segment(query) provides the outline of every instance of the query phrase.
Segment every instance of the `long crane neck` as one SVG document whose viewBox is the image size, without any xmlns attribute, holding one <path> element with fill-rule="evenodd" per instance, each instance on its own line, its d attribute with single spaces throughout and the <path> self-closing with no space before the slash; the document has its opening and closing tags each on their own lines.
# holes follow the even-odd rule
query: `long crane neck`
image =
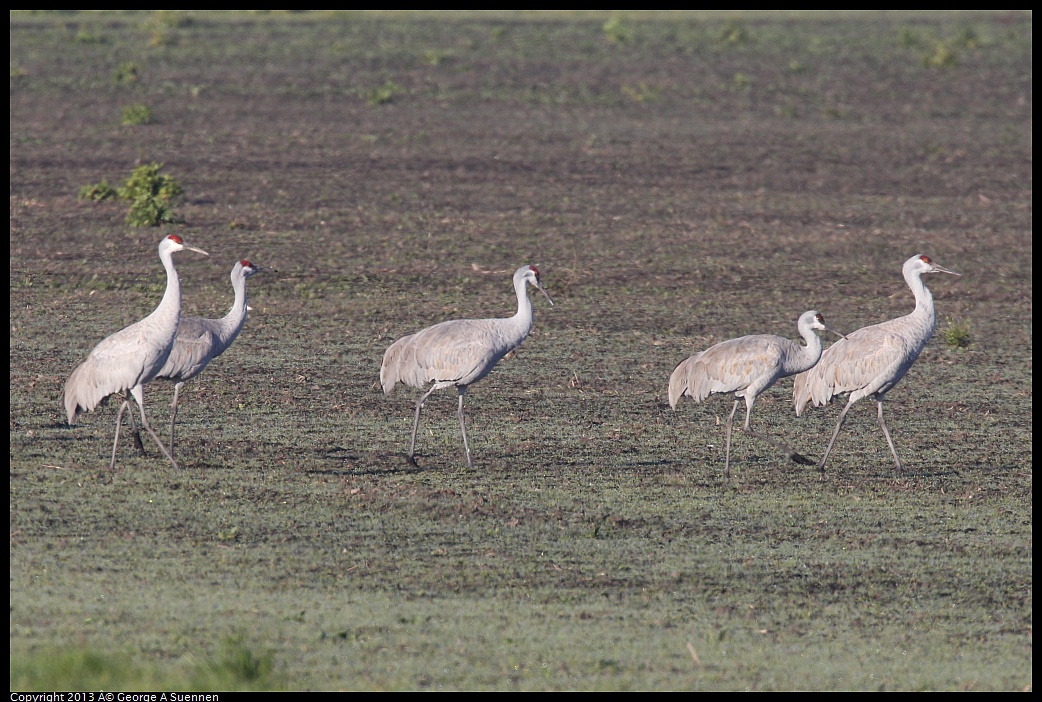
<svg viewBox="0 0 1042 702">
<path fill-rule="evenodd" d="M 524 338 L 530 332 L 533 325 L 533 306 L 527 292 L 527 284 L 524 278 L 519 277 L 514 280 L 515 291 L 518 299 L 518 309 L 516 314 L 510 320 L 516 328 L 521 337 Z"/>
<path fill-rule="evenodd" d="M 247 315 L 246 277 L 242 274 L 237 265 L 231 276 L 231 280 L 234 293 L 234 301 L 227 315 L 218 321 L 218 334 L 223 348 L 225 348 L 232 343 L 244 325 Z"/>
<path fill-rule="evenodd" d="M 933 297 L 923 281 L 921 272 L 917 270 L 910 270 L 905 273 L 904 277 L 916 300 L 915 308 L 910 316 L 918 320 L 932 333 L 936 325 L 936 318 Z"/>
<path fill-rule="evenodd" d="M 180 282 L 172 258 L 172 251 L 161 247 L 160 258 L 167 275 L 167 283 L 164 295 L 158 306 L 149 317 L 157 321 L 167 323 L 172 330 L 171 336 L 175 333 L 179 321 L 182 298 Z"/>
<path fill-rule="evenodd" d="M 807 346 L 796 345 L 797 351 L 795 358 L 787 359 L 785 370 L 790 374 L 800 373 L 813 367 L 821 357 L 823 347 L 821 339 L 809 325 L 801 323 L 798 327 L 799 332 Z"/>
</svg>

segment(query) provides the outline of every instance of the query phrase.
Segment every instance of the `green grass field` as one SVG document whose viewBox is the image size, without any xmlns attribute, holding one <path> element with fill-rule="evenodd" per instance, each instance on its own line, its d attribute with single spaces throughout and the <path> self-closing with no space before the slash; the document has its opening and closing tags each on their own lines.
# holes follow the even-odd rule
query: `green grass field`
<svg viewBox="0 0 1042 702">
<path fill-rule="evenodd" d="M 1032 690 L 1032 14 L 1019 12 L 653 13 L 564 12 L 416 13 L 187 13 L 163 11 L 10 13 L 10 671 L 12 691 L 135 690 Z M 896 472 L 870 399 L 855 405 L 823 475 L 738 431 L 724 479 L 724 428 L 732 397 L 668 406 L 665 387 L 676 363 L 716 342 L 755 332 L 795 338 L 798 315 L 814 308 L 843 333 L 911 312 L 914 303 L 899 266 L 920 253 L 963 275 L 926 277 L 938 309 L 938 333 L 886 402 L 887 421 L 906 471 Z M 102 338 L 151 312 L 166 286 L 155 246 L 174 232 L 211 255 L 176 254 L 187 315 L 222 316 L 233 300 L 227 272 L 241 257 L 278 270 L 249 280 L 250 318 L 235 345 L 182 390 L 176 472 L 148 442 L 144 457 L 126 440 L 109 471 L 117 398 L 68 427 L 59 399 L 67 376 Z M 466 394 L 474 471 L 466 468 L 451 389 L 434 394 L 423 414 L 416 467 L 405 461 L 417 390 L 380 391 L 379 362 L 393 340 L 441 320 L 512 315 L 511 272 L 534 263 L 556 304 L 534 293 L 535 327 L 523 345 Z M 843 402 L 794 416 L 790 378 L 757 400 L 753 426 L 816 459 L 823 453 Z M 183 188 L 165 225 L 132 227 L 128 200 L 80 198 L 83 188 L 123 185 L 137 166 L 156 163 Z M 171 386 L 146 385 L 146 408 L 161 438 L 166 438 Z"/>
</svg>

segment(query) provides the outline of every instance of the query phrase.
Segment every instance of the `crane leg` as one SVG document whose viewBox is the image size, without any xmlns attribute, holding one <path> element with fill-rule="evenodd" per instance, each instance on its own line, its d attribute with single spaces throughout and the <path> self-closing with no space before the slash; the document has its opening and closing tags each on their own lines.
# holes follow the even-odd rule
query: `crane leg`
<svg viewBox="0 0 1042 702">
<path fill-rule="evenodd" d="M 804 465 L 814 465 L 813 461 L 796 452 L 786 444 L 768 437 L 767 436 L 752 429 L 750 425 L 751 421 L 751 407 L 747 407 L 746 421 L 743 430 L 747 434 L 754 436 L 771 445 L 784 453 L 794 462 Z"/>
<path fill-rule="evenodd" d="M 730 480 L 729 459 L 733 420 L 734 416 L 739 404 L 739 400 L 736 399 L 726 425 L 725 454 L 725 477 Z"/>
<path fill-rule="evenodd" d="M 178 464 L 167 450 L 166 446 L 160 440 L 149 424 L 145 415 L 143 399 L 143 390 L 141 385 L 137 385 L 131 391 L 138 404 L 141 416 L 142 425 L 152 437 L 163 454 L 168 458 L 175 469 L 179 468 Z"/>
<path fill-rule="evenodd" d="M 414 419 L 414 424 L 411 437 L 407 459 L 411 465 L 416 466 L 415 455 L 414 451 L 419 422 L 421 411 L 427 398 L 433 393 L 437 386 L 433 386 L 417 401 Z"/>
<path fill-rule="evenodd" d="M 171 404 L 170 440 L 169 447 L 169 452 L 170 456 L 174 456 L 174 437 L 179 391 L 184 383 L 182 382 L 175 383 L 173 398 Z"/>
<path fill-rule="evenodd" d="M 142 456 L 147 456 L 134 416 L 132 411 L 128 413 L 130 425 L 130 429 L 134 442 L 134 444 Z M 125 399 L 129 407 L 129 403 L 131 396 L 130 392 L 127 392 Z"/>
<path fill-rule="evenodd" d="M 473 464 L 465 429 L 464 406 L 464 400 L 465 386 L 459 386 L 458 415 L 465 449 L 466 457 L 469 469 L 473 469 Z"/>
<path fill-rule="evenodd" d="M 841 413 L 835 429 L 824 454 L 818 465 L 819 470 L 824 473 L 826 462 L 830 454 L 840 430 L 846 418 L 848 412 L 854 402 L 854 399 L 848 401 Z"/>
<path fill-rule="evenodd" d="M 117 414 L 115 436 L 113 446 L 112 455 L 110 463 L 110 470 L 114 469 L 116 460 L 116 456 L 123 415 L 129 406 L 129 400 L 128 398 L 123 401 Z"/>
<path fill-rule="evenodd" d="M 904 469 L 898 458 L 895 447 L 885 422 L 883 414 L 883 401 L 881 398 L 877 400 L 878 404 L 878 422 L 885 436 L 894 459 L 897 470 L 900 471 Z"/>
</svg>

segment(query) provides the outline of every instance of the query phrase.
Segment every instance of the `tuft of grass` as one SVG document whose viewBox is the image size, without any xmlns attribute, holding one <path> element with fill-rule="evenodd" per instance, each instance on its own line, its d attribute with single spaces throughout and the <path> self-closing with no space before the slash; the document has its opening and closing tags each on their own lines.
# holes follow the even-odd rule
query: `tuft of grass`
<svg viewBox="0 0 1042 702">
<path fill-rule="evenodd" d="M 88 44 L 103 44 L 107 42 L 104 36 L 88 29 L 80 29 L 75 36 L 75 40 L 77 43 Z"/>
<path fill-rule="evenodd" d="M 922 60 L 924 65 L 931 68 L 949 68 L 958 64 L 958 53 L 953 47 L 946 43 L 941 41 L 935 41 L 933 45 L 933 50 L 923 55 Z"/>
<path fill-rule="evenodd" d="M 149 661 L 140 661 L 131 653 L 103 653 L 97 647 L 85 646 L 56 647 L 28 652 L 12 652 L 10 663 L 10 689 L 25 690 L 68 689 L 92 690 L 148 690 L 171 689 L 199 691 L 226 690 L 246 691 L 287 689 L 288 685 L 283 676 L 277 674 L 274 656 L 270 651 L 259 652 L 248 644 L 241 633 L 224 638 L 217 650 L 205 656 L 205 662 L 195 663 L 189 662 L 182 666 L 161 666 Z"/>
<path fill-rule="evenodd" d="M 87 200 L 102 201 L 118 197 L 118 192 L 104 178 L 98 183 L 85 186 L 79 191 L 79 198 Z"/>
<path fill-rule="evenodd" d="M 744 24 L 735 20 L 731 20 L 725 25 L 720 34 L 720 39 L 725 43 L 737 45 L 747 43 L 749 39 L 748 30 Z"/>
<path fill-rule="evenodd" d="M 241 633 L 225 638 L 213 659 L 197 669 L 192 675 L 194 686 L 208 689 L 267 690 L 283 688 L 285 684 L 276 678 L 274 660 L 274 656 L 270 651 L 258 652 L 248 644 Z"/>
<path fill-rule="evenodd" d="M 12 690 L 39 690 L 76 689 L 80 690 L 153 689 L 160 677 L 155 670 L 147 670 L 129 661 L 126 656 L 112 654 L 106 655 L 91 647 L 71 647 L 40 650 L 27 654 L 17 654 L 12 651 L 10 663 L 10 684 Z"/>
<path fill-rule="evenodd" d="M 602 25 L 602 30 L 609 41 L 616 43 L 627 43 L 631 38 L 631 32 L 619 15 L 613 15 Z"/>
<path fill-rule="evenodd" d="M 139 67 L 133 62 L 126 61 L 121 62 L 113 74 L 113 82 L 117 85 L 129 85 L 137 82 Z"/>
<path fill-rule="evenodd" d="M 659 88 L 649 85 L 643 81 L 635 85 L 622 85 L 621 92 L 634 102 L 652 102 L 657 101 L 660 97 L 661 92 Z"/>
<path fill-rule="evenodd" d="M 964 322 L 958 322 L 948 318 L 947 325 L 943 333 L 944 342 L 949 349 L 956 350 L 960 350 L 968 347 L 972 341 L 972 336 L 968 324 Z"/>
<path fill-rule="evenodd" d="M 146 105 L 139 103 L 124 106 L 122 113 L 121 124 L 125 126 L 134 126 L 151 124 L 153 120 L 152 110 Z"/>
<path fill-rule="evenodd" d="M 150 32 L 149 45 L 155 47 L 175 44 L 177 39 L 176 31 L 192 25 L 195 21 L 191 16 L 183 12 L 167 10 L 156 10 L 153 15 L 148 25 Z"/>
<path fill-rule="evenodd" d="M 401 87 L 389 80 L 381 86 L 368 90 L 365 95 L 366 101 L 370 106 L 375 106 L 387 104 L 393 101 L 395 94 L 401 91 Z"/>
</svg>

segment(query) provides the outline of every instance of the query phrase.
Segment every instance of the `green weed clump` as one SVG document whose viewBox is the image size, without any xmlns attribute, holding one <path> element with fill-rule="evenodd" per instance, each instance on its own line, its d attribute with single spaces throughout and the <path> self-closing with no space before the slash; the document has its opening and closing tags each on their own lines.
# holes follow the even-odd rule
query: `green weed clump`
<svg viewBox="0 0 1042 702">
<path fill-rule="evenodd" d="M 124 186 L 118 192 L 120 198 L 132 202 L 126 221 L 133 226 L 158 226 L 163 223 L 172 223 L 176 222 L 172 207 L 172 201 L 184 191 L 173 178 L 159 174 L 162 164 L 152 163 L 140 166 L 134 170 Z"/>
<path fill-rule="evenodd" d="M 104 178 L 98 183 L 88 185 L 81 188 L 79 195 L 79 199 L 98 201 L 102 201 L 113 198 L 118 196 L 117 190 L 110 185 Z"/>
<path fill-rule="evenodd" d="M 955 66 L 958 62 L 958 53 L 953 47 L 941 41 L 936 41 L 933 46 L 933 51 L 923 55 L 922 60 L 924 65 L 931 68 L 949 68 Z"/>
<path fill-rule="evenodd" d="M 948 319 L 946 328 L 943 333 L 944 340 L 946 345 L 949 349 L 956 350 L 964 349 L 970 345 L 972 338 L 968 325 L 963 322 L 958 322 Z"/>
<path fill-rule="evenodd" d="M 624 43 L 630 40 L 631 36 L 629 28 L 625 26 L 620 16 L 616 15 L 606 21 L 602 26 L 602 30 L 609 41 L 617 43 Z"/>
<path fill-rule="evenodd" d="M 277 673 L 273 653 L 257 652 L 246 643 L 241 635 L 226 637 L 215 652 L 204 661 L 180 666 L 174 665 L 160 666 L 146 660 L 137 660 L 119 652 L 104 653 L 88 647 L 59 647 L 33 653 L 20 652 L 11 656 L 10 679 L 12 689 L 27 690 L 65 689 L 152 690 L 167 688 L 196 691 L 205 690 L 280 690 L 288 688 L 286 680 Z M 203 656 L 190 656 L 189 661 Z"/>
<path fill-rule="evenodd" d="M 80 29 L 75 36 L 75 41 L 79 43 L 88 44 L 102 44 L 106 43 L 106 38 L 102 35 L 89 29 Z"/>
<path fill-rule="evenodd" d="M 383 86 L 371 89 L 366 94 L 366 100 L 369 105 L 374 106 L 382 105 L 392 102 L 395 94 L 402 89 L 391 81 L 387 81 Z"/>
<path fill-rule="evenodd" d="M 174 199 L 183 193 L 181 186 L 174 179 L 159 173 L 163 165 L 156 163 L 142 165 L 135 169 L 122 187 L 115 189 L 104 180 L 98 183 L 85 186 L 80 190 L 79 198 L 100 201 L 115 197 L 130 201 L 130 210 L 126 219 L 127 223 L 134 227 L 151 226 L 177 222 L 172 205 Z"/>
<path fill-rule="evenodd" d="M 146 125 L 151 123 L 153 118 L 151 109 L 147 105 L 136 103 L 123 107 L 122 114 L 121 124 L 125 126 L 131 126 Z"/>
<path fill-rule="evenodd" d="M 721 31 L 720 38 L 724 43 L 733 44 L 744 44 L 748 42 L 749 38 L 748 30 L 743 23 L 732 20 L 727 23 Z"/>
<path fill-rule="evenodd" d="M 128 85 L 137 82 L 138 78 L 138 68 L 136 64 L 132 62 L 122 62 L 113 73 L 113 82 L 117 85 Z"/>
</svg>

